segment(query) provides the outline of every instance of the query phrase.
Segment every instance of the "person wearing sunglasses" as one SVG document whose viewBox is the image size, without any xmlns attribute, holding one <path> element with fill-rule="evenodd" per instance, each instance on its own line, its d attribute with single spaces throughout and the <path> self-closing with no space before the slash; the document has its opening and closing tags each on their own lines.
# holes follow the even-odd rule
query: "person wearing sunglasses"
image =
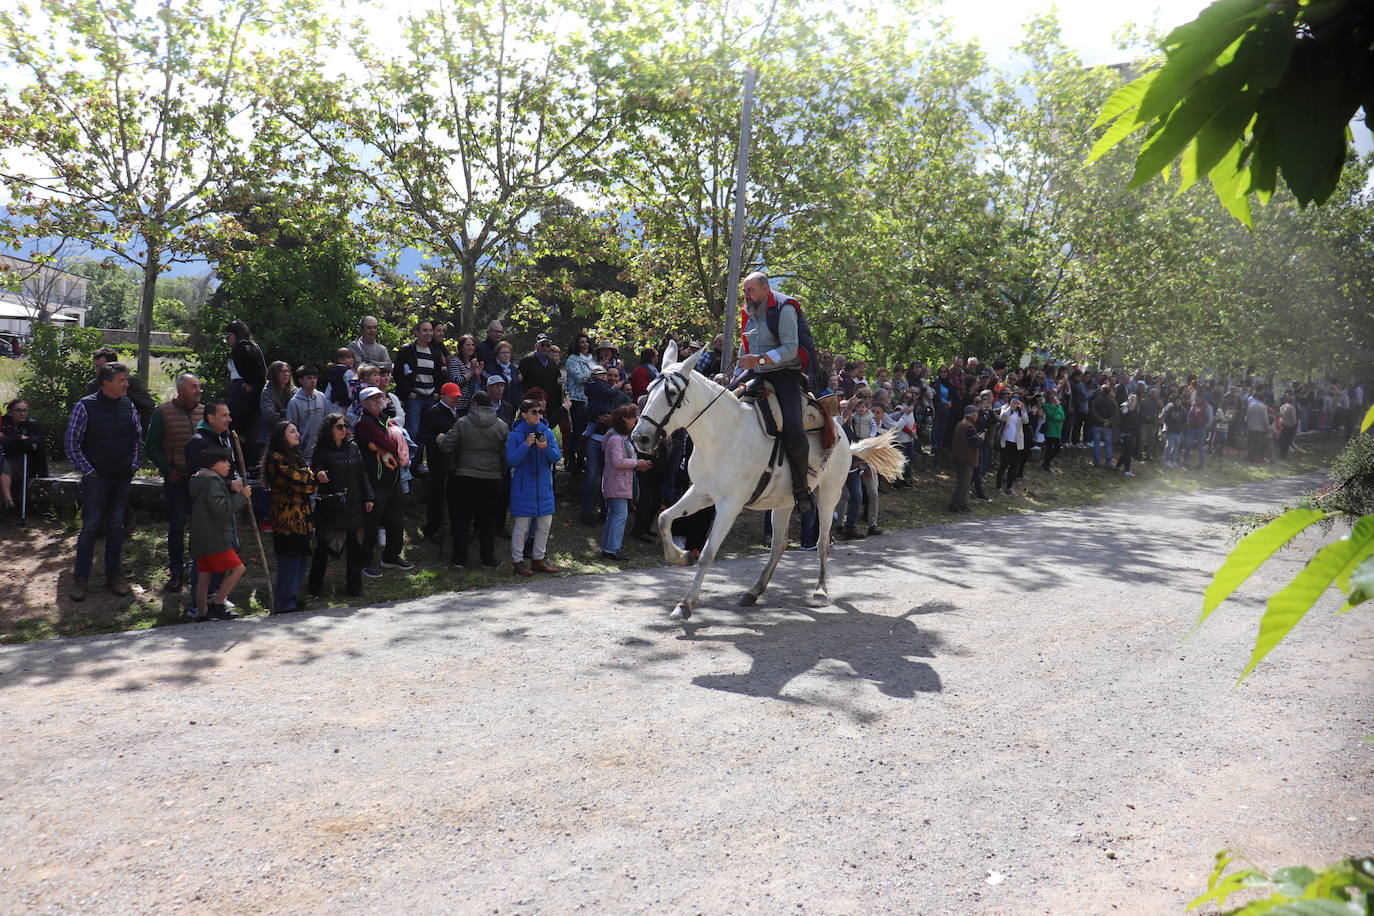
<svg viewBox="0 0 1374 916">
<path fill-rule="evenodd" d="M 317 536 L 307 581 L 307 594 L 313 598 L 320 598 L 330 559 L 345 559 L 345 588 L 348 596 L 362 595 L 362 571 L 364 562 L 365 524 L 367 516 L 374 509 L 374 493 L 361 453 L 353 440 L 344 413 L 335 411 L 326 415 L 321 422 L 320 436 L 310 462 L 318 487 L 313 518 Z"/>
<path fill-rule="evenodd" d="M 520 405 L 520 416 L 506 439 L 506 462 L 512 473 L 510 512 L 513 520 L 511 536 L 511 554 L 515 575 L 530 576 L 536 571 L 550 573 L 558 570 L 546 560 L 546 549 L 554 511 L 553 468 L 561 458 L 561 451 L 545 419 L 544 402 L 526 398 Z M 531 565 L 524 564 L 524 549 L 527 535 L 532 526 L 534 533 Z"/>
</svg>

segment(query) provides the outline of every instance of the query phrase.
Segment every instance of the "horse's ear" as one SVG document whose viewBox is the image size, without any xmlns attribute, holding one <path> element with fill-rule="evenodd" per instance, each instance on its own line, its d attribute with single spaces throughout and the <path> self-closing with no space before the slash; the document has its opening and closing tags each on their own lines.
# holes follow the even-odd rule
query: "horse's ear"
<svg viewBox="0 0 1374 916">
<path fill-rule="evenodd" d="M 670 341 L 665 348 L 662 357 L 660 365 L 665 368 L 678 361 L 678 347 L 676 341 Z"/>
<path fill-rule="evenodd" d="M 676 372 L 684 377 L 690 375 L 695 368 L 698 362 L 706 352 L 704 348 L 698 350 L 686 359 L 677 367 Z"/>
</svg>

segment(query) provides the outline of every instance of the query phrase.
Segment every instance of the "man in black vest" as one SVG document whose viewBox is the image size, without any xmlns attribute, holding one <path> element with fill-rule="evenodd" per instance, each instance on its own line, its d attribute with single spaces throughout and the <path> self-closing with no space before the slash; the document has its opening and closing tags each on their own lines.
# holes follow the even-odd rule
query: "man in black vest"
<svg viewBox="0 0 1374 916">
<path fill-rule="evenodd" d="M 738 367 L 746 372 L 745 380 L 753 375 L 767 380 L 776 393 L 781 415 L 781 430 L 786 458 L 792 473 L 793 490 L 797 511 L 800 515 L 816 511 L 808 483 L 809 445 L 802 418 L 803 374 L 814 360 L 814 345 L 803 320 L 797 300 L 771 290 L 768 276 L 756 271 L 744 279 L 743 290 L 749 322 L 744 337 L 748 353 L 739 358 Z"/>
<path fill-rule="evenodd" d="M 81 474 L 80 501 L 82 509 L 82 528 L 77 542 L 73 586 L 68 596 L 74 601 L 84 600 L 93 563 L 94 544 L 99 531 L 105 531 L 105 575 L 109 589 L 118 596 L 129 596 L 132 590 L 122 571 L 122 551 L 125 533 L 124 520 L 133 476 L 141 461 L 142 428 L 135 408 L 128 396 L 129 370 L 119 362 L 107 362 L 100 367 L 97 379 L 101 389 L 79 400 L 72 410 L 65 436 L 66 452 L 74 468 Z"/>
</svg>

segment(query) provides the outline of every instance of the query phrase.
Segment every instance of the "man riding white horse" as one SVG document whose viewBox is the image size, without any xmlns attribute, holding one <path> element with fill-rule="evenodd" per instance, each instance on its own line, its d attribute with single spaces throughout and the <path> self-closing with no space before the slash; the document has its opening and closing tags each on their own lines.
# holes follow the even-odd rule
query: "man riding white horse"
<svg viewBox="0 0 1374 916">
<path fill-rule="evenodd" d="M 772 290 L 767 276 L 761 272 L 753 272 L 743 281 L 743 290 L 749 324 L 743 335 L 745 355 L 740 356 L 738 367 L 747 371 L 738 381 L 742 386 L 755 377 L 768 382 L 775 392 L 781 415 L 781 431 L 785 456 L 791 470 L 796 510 L 800 515 L 817 509 L 808 485 L 809 444 L 802 417 L 803 378 L 815 349 L 797 300 Z"/>
</svg>

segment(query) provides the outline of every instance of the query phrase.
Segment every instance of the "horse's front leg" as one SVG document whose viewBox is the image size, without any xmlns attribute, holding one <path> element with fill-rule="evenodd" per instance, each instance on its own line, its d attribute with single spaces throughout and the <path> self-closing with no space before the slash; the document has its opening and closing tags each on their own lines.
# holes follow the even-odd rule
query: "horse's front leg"
<svg viewBox="0 0 1374 916">
<path fill-rule="evenodd" d="M 688 619 L 698 603 L 700 591 L 706 574 L 713 562 L 717 551 L 730 531 L 743 506 L 717 502 L 715 519 L 698 563 L 698 571 L 686 598 L 671 611 L 669 616 L 675 619 Z"/>
<path fill-rule="evenodd" d="M 672 540 L 671 529 L 672 523 L 678 519 L 706 508 L 712 504 L 712 500 L 696 485 L 692 485 L 675 504 L 662 512 L 658 518 L 658 525 L 665 562 L 678 566 L 689 566 L 689 559 L 687 553 L 676 546 Z"/>
<path fill-rule="evenodd" d="M 753 606 L 765 591 L 785 549 L 792 508 L 788 507 L 770 510 L 772 533 L 770 555 L 754 586 L 742 596 L 739 602 L 741 606 Z"/>
</svg>

